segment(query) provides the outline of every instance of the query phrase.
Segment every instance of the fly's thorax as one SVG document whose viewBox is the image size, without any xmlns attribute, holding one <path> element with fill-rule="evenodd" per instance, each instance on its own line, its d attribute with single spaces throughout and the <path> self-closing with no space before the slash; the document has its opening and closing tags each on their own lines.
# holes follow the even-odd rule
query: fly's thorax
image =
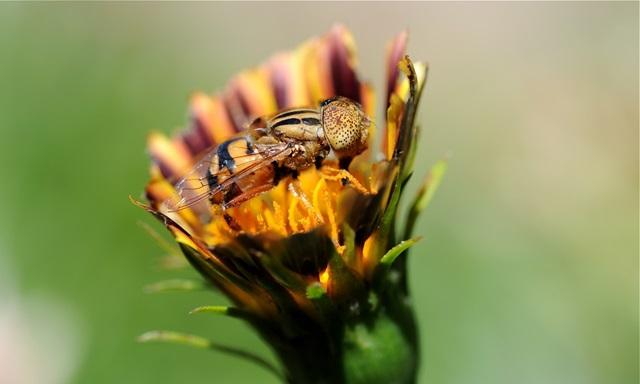
<svg viewBox="0 0 640 384">
<path fill-rule="evenodd" d="M 316 159 L 326 157 L 329 147 L 324 135 L 318 110 L 303 108 L 284 111 L 276 115 L 268 121 L 267 128 L 271 134 L 279 140 L 289 143 L 294 149 L 289 157 L 283 161 L 283 165 L 287 168 L 298 171 L 305 169 L 315 164 Z"/>
<path fill-rule="evenodd" d="M 294 109 L 279 113 L 268 121 L 267 129 L 275 136 L 283 140 L 288 141 L 294 140 L 301 141 L 308 141 L 317 140 L 318 134 L 318 129 L 321 128 L 320 114 L 317 110 L 309 109 Z"/>
<path fill-rule="evenodd" d="M 283 166 L 292 170 L 301 171 L 315 165 L 317 159 L 324 159 L 328 155 L 329 149 L 328 145 L 318 140 L 310 140 L 312 141 L 295 142 L 297 143 L 291 142 L 294 148 L 292 154 L 283 161 Z"/>
<path fill-rule="evenodd" d="M 367 143 L 371 122 L 361 108 L 359 104 L 345 97 L 337 96 L 321 103 L 320 113 L 322 126 L 326 139 L 333 150 L 339 158 L 351 158 L 361 153 L 367 149 Z"/>
</svg>

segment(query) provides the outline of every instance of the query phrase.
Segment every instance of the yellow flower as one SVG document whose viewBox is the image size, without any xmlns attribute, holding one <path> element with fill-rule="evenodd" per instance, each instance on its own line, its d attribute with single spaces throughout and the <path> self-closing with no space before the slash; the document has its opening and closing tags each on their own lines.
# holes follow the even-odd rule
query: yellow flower
<svg viewBox="0 0 640 384">
<path fill-rule="evenodd" d="M 413 63 L 404 55 L 407 33 L 399 34 L 388 47 L 387 66 L 386 114 L 381 149 L 372 148 L 356 157 L 345 172 L 335 159 L 324 159 L 322 166 L 304 169 L 295 180 L 289 176 L 271 189 L 223 212 L 219 207 L 189 207 L 175 211 L 166 203 L 177 198 L 175 183 L 208 151 L 243 131 L 256 117 L 272 115 L 284 109 L 303 106 L 317 108 L 320 102 L 335 96 L 343 96 L 361 104 L 363 111 L 373 119 L 375 110 L 373 89 L 356 74 L 356 51 L 352 36 L 344 27 L 337 26 L 324 36 L 307 41 L 293 51 L 276 55 L 259 67 L 240 73 L 230 81 L 224 91 L 214 95 L 197 93 L 191 98 L 189 128 L 172 139 L 158 133 L 150 134 L 148 147 L 152 158 L 151 179 L 145 190 L 149 205 L 142 205 L 165 224 L 194 268 L 229 297 L 236 307 L 221 312 L 235 314 L 249 322 L 272 347 L 282 362 L 285 379 L 290 382 L 412 382 L 417 370 L 417 329 L 408 297 L 405 252 L 416 240 L 410 238 L 415 216 L 425 204 L 427 184 L 412 206 L 409 223 L 402 229 L 396 227 L 398 201 L 411 172 L 417 134 L 414 117 L 426 74 L 426 65 Z M 367 340 L 376 353 L 371 355 L 358 341 Z M 375 136 L 372 125 L 369 140 Z"/>
</svg>

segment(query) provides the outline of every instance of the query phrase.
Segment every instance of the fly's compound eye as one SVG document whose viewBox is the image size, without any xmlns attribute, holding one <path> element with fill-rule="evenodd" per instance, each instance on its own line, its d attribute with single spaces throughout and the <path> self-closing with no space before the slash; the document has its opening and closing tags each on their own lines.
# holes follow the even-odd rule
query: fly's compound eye
<svg viewBox="0 0 640 384">
<path fill-rule="evenodd" d="M 356 102 L 344 97 L 335 97 L 321 103 L 321 115 L 325 136 L 331 147 L 339 158 L 354 157 L 366 150 L 367 146 L 367 141 L 371 122 Z"/>
</svg>

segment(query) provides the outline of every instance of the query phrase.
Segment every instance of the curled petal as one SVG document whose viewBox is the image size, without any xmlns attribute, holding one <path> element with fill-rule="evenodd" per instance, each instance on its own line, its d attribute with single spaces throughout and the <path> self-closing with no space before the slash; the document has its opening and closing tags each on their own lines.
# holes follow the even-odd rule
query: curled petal
<svg viewBox="0 0 640 384">
<path fill-rule="evenodd" d="M 211 97 L 199 91 L 192 96 L 190 106 L 190 116 L 192 120 L 192 127 L 201 127 L 206 133 L 205 135 L 208 139 L 210 146 L 214 146 L 225 141 L 236 133 L 225 108 L 222 102 L 218 96 Z"/>
<path fill-rule="evenodd" d="M 147 146 L 151 157 L 154 162 L 159 168 L 164 178 L 170 179 L 185 172 L 189 167 L 192 161 L 190 153 L 184 147 L 176 145 L 164 135 L 159 133 L 153 132 L 147 137 Z"/>
<path fill-rule="evenodd" d="M 274 57 L 268 64 L 271 82 L 278 109 L 279 110 L 291 108 L 298 106 L 312 105 L 309 97 L 308 85 L 305 80 L 305 71 L 302 65 L 302 59 L 304 55 L 301 47 L 297 52 L 291 53 L 283 53 Z"/>
<path fill-rule="evenodd" d="M 400 72 L 398 68 L 398 64 L 405 54 L 405 52 L 408 35 L 407 31 L 402 31 L 387 47 L 387 59 L 386 64 L 387 76 L 385 105 L 389 106 L 390 99 L 392 94 L 395 90 Z"/>
</svg>

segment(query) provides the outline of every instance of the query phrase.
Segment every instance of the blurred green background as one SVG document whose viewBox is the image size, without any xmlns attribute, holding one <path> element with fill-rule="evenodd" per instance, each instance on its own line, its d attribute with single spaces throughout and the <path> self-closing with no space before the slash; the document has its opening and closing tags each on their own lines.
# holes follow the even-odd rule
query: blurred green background
<svg viewBox="0 0 640 384">
<path fill-rule="evenodd" d="M 423 131 L 416 173 L 421 178 L 430 165 L 447 153 L 453 154 L 445 181 L 416 232 L 426 235 L 411 257 L 411 282 L 422 332 L 423 358 L 420 383 L 638 383 L 638 7 L 637 3 L 591 3 L 267 4 L 0 4 L 0 383 L 274 383 L 274 378 L 258 367 L 218 354 L 178 346 L 137 344 L 134 337 L 151 328 L 193 332 L 269 355 L 267 348 L 243 325 L 232 319 L 186 315 L 193 306 L 225 303 L 221 296 L 209 293 L 148 295 L 141 289 L 148 283 L 172 277 L 195 276 L 191 271 L 167 272 L 158 267 L 164 251 L 139 227 L 140 220 L 161 228 L 126 199 L 129 194 L 140 196 L 149 171 L 144 136 L 152 129 L 170 132 L 184 124 L 188 97 L 195 90 L 215 91 L 239 70 L 257 64 L 276 51 L 292 48 L 308 37 L 324 33 L 335 21 L 350 27 L 359 46 L 361 75 L 382 90 L 384 44 L 405 27 L 410 31 L 409 54 L 432 65 L 420 115 Z"/>
</svg>

